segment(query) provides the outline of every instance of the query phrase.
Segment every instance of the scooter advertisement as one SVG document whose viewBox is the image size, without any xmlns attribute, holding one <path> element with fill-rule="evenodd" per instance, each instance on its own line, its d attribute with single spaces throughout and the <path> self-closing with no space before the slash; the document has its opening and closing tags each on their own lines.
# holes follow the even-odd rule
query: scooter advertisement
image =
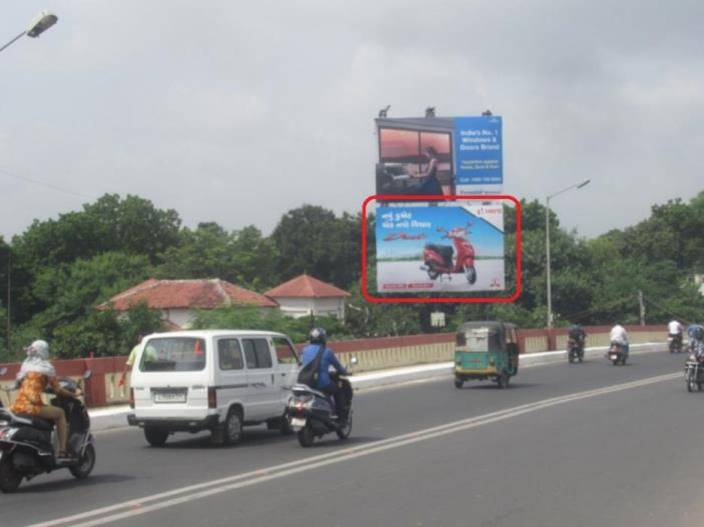
<svg viewBox="0 0 704 527">
<path fill-rule="evenodd" d="M 400 292 L 457 292 L 502 291 L 505 287 L 503 208 L 501 202 L 485 202 L 478 201 L 466 203 L 447 203 L 394 206 L 381 206 L 377 208 L 376 236 L 377 266 L 377 285 L 379 293 Z"/>
</svg>

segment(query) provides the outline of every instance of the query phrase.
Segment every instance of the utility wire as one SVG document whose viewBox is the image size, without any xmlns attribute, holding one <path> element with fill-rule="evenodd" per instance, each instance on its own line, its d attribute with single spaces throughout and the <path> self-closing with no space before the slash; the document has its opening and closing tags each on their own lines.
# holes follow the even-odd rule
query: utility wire
<svg viewBox="0 0 704 527">
<path fill-rule="evenodd" d="M 53 190 L 62 193 L 85 199 L 94 199 L 93 197 L 82 194 L 63 188 L 56 186 L 52 184 L 24 176 L 20 176 L 16 174 L 11 173 L 1 168 L 0 169 L 0 174 L 4 175 L 8 177 L 27 182 Z"/>
</svg>

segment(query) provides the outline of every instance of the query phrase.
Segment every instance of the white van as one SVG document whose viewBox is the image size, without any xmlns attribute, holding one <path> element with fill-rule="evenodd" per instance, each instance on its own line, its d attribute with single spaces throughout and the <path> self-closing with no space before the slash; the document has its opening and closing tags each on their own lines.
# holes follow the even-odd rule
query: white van
<svg viewBox="0 0 704 527">
<path fill-rule="evenodd" d="M 131 374 L 130 404 L 133 410 L 128 414 L 128 424 L 143 427 L 146 440 L 151 446 L 163 446 L 171 433 L 179 431 L 197 432 L 210 429 L 214 444 L 232 444 L 239 440 L 243 426 L 265 423 L 271 428 L 288 432 L 285 410 L 291 395 L 290 389 L 297 379 L 299 359 L 290 339 L 284 334 L 265 331 L 227 330 L 204 330 L 153 334 L 144 338 Z"/>
</svg>

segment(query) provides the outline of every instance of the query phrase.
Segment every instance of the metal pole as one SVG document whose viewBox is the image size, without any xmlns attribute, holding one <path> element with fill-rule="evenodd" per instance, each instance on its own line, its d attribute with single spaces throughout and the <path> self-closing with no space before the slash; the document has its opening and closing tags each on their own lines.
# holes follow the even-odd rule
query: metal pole
<svg viewBox="0 0 704 527">
<path fill-rule="evenodd" d="M 546 199 L 546 221 L 545 225 L 546 231 L 546 266 L 547 288 L 547 328 L 553 328 L 552 319 L 551 283 L 551 267 L 550 244 L 549 214 L 550 210 L 550 198 L 549 195 Z"/>
<path fill-rule="evenodd" d="M 0 48 L 0 52 L 2 51 L 18 40 L 22 37 L 25 36 L 26 32 L 24 31 L 18 35 Z"/>
<path fill-rule="evenodd" d="M 11 349 L 11 281 L 11 250 L 8 246 L 7 278 L 7 343 L 7 352 L 9 356 Z"/>
<path fill-rule="evenodd" d="M 645 326 L 645 307 L 643 299 L 643 294 L 641 290 L 638 291 L 638 296 L 640 312 L 640 324 L 641 326 Z"/>
</svg>

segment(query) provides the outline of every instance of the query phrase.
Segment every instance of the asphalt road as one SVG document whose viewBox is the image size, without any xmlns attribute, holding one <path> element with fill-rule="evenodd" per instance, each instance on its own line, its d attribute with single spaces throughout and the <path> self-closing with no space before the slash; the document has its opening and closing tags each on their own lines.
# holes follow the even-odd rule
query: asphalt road
<svg viewBox="0 0 704 527">
<path fill-rule="evenodd" d="M 632 356 L 629 366 L 615 367 L 600 359 L 578 365 L 554 364 L 521 370 L 509 390 L 497 390 L 492 383 L 472 383 L 457 391 L 449 379 L 362 392 L 355 397 L 355 428 L 351 440 L 342 443 L 330 435 L 310 449 L 301 449 L 295 439 L 261 429 L 250 429 L 241 445 L 219 449 L 210 446 L 206 436 L 173 435 L 165 449 L 148 448 L 138 429 L 123 429 L 97 433 L 98 463 L 90 479 L 78 483 L 65 470 L 24 484 L 17 494 L 0 496 L 0 523 L 3 527 L 44 522 L 48 525 L 197 525 L 201 526 L 270 525 L 402 525 L 553 526 L 606 525 L 671 526 L 703 524 L 704 511 L 698 491 L 704 476 L 704 467 L 699 454 L 702 434 L 701 415 L 704 393 L 687 394 L 680 372 L 685 357 L 660 353 Z"/>
</svg>

